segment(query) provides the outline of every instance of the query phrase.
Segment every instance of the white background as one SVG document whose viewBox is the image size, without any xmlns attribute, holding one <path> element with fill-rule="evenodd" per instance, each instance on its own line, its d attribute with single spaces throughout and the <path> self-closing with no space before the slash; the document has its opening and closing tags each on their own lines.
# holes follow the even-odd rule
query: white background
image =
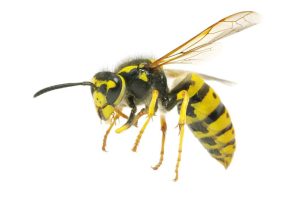
<svg viewBox="0 0 300 200">
<path fill-rule="evenodd" d="M 210 0 L 161 1 L 69 1 L 65 0 L 53 1 L 17 1 L 12 0 L 0 2 L 0 85 L 1 93 L 0 116 L 0 199 L 198 199 L 256 199 L 260 198 L 299 199 L 300 166 L 299 161 L 299 71 L 299 32 L 298 28 L 299 10 L 296 1 L 227 0 L 223 1 Z M 262 22 L 258 25 L 221 41 L 222 51 L 212 59 L 189 69 L 236 81 L 237 85 L 230 87 L 215 83 L 211 83 L 218 93 L 229 110 L 236 130 L 237 149 L 231 166 L 226 170 L 207 153 L 188 129 L 184 139 L 183 157 L 180 169 L 180 178 L 178 182 L 172 182 L 177 155 L 178 131 L 175 127 L 178 119 L 176 112 L 172 112 L 168 117 L 168 130 L 166 144 L 165 160 L 159 171 L 154 171 L 149 167 L 156 163 L 159 157 L 160 145 L 159 116 L 155 117 L 144 134 L 137 153 L 130 152 L 139 129 L 133 128 L 119 135 L 112 133 L 108 139 L 107 153 L 101 151 L 101 144 L 107 125 L 100 123 L 94 108 L 89 88 L 79 87 L 62 90 L 46 94 L 36 99 L 31 98 L 35 92 L 44 87 L 54 84 L 89 80 L 97 71 L 114 69 L 117 64 L 128 57 L 142 55 L 159 57 L 176 47 L 218 20 L 228 15 L 243 10 L 253 10 L 262 14 Z M 118 126 L 125 122 L 121 120 Z"/>
</svg>

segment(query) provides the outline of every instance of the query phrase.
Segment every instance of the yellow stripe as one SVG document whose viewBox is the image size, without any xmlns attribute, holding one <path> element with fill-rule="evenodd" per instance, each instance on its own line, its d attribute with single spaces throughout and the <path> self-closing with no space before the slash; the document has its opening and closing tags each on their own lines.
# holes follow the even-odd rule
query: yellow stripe
<svg viewBox="0 0 300 200">
<path fill-rule="evenodd" d="M 204 83 L 204 80 L 198 75 L 193 73 L 191 77 L 191 79 L 192 83 L 187 91 L 188 91 L 188 95 L 191 97 L 195 95 L 202 87 Z"/>
<path fill-rule="evenodd" d="M 118 70 L 118 74 L 122 73 L 123 72 L 127 73 L 131 71 L 132 70 L 137 68 L 137 66 L 127 66 L 123 68 L 119 71 Z"/>
<path fill-rule="evenodd" d="M 216 137 L 216 141 L 220 143 L 225 144 L 231 141 L 234 137 L 233 132 L 233 128 L 229 130 L 220 136 L 218 137 Z"/>
<path fill-rule="evenodd" d="M 226 146 L 226 147 L 219 150 L 221 154 L 224 154 L 227 155 L 225 154 L 229 155 L 234 153 L 235 149 L 235 144 L 233 144 Z"/>
<path fill-rule="evenodd" d="M 214 97 L 214 90 L 210 87 L 208 92 L 202 101 L 198 103 L 193 104 L 190 106 L 194 107 L 194 112 L 197 117 L 198 120 L 202 120 L 204 119 L 210 114 L 214 111 L 221 102 L 219 97 L 218 96 Z"/>
<path fill-rule="evenodd" d="M 220 131 L 227 127 L 231 122 L 230 117 L 227 117 L 227 110 L 225 110 L 225 111 L 217 120 L 212 123 L 208 125 L 208 129 L 211 131 L 216 131 L 214 132 Z"/>
<path fill-rule="evenodd" d="M 124 78 L 122 76 L 118 75 L 118 76 L 121 80 L 122 82 L 121 86 L 122 88 L 120 93 L 118 97 L 114 103 L 114 105 L 118 105 L 120 103 L 124 96 L 125 95 L 126 85 Z"/>
</svg>

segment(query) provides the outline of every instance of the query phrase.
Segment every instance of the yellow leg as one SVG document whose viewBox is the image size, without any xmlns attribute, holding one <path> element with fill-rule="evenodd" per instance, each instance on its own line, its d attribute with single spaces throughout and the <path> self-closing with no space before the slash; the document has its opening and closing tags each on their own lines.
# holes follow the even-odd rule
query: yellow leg
<svg viewBox="0 0 300 200">
<path fill-rule="evenodd" d="M 132 124 L 137 127 L 138 125 L 138 121 L 143 115 L 147 114 L 145 107 L 144 109 L 143 107 L 135 117 Z"/>
<path fill-rule="evenodd" d="M 151 118 L 154 114 L 155 112 L 155 108 L 159 92 L 157 90 L 153 90 L 152 93 L 152 97 L 148 110 L 148 116 L 144 124 L 137 137 L 133 148 L 132 147 L 132 151 L 136 152 L 137 148 L 137 147 L 144 132 L 144 131 L 148 124 Z"/>
<path fill-rule="evenodd" d="M 179 132 L 180 138 L 178 150 L 178 154 L 176 166 L 175 171 L 175 176 L 174 181 L 177 181 L 178 179 L 178 172 L 180 164 L 181 158 L 182 149 L 183 143 L 184 131 L 184 127 L 186 120 L 186 112 L 189 100 L 189 97 L 187 91 L 181 91 L 177 96 L 178 98 L 178 96 L 183 99 L 180 111 L 179 124 L 178 123 L 180 131 Z"/>
<path fill-rule="evenodd" d="M 115 112 L 120 116 L 126 119 L 128 119 L 128 116 L 122 112 L 122 109 L 115 109 Z"/>
<path fill-rule="evenodd" d="M 153 165 L 152 169 L 157 170 L 161 165 L 163 161 L 164 153 L 165 135 L 166 136 L 167 125 L 166 122 L 164 114 L 163 116 L 162 114 L 160 119 L 161 123 L 161 126 L 162 136 L 161 149 L 159 162 L 154 166 Z"/>
<path fill-rule="evenodd" d="M 116 120 L 121 116 L 118 112 L 112 119 L 112 120 L 109 127 L 106 132 L 106 134 L 105 134 L 103 139 L 102 150 L 105 151 L 106 151 L 106 146 L 107 138 L 113 126 L 116 122 Z"/>
<path fill-rule="evenodd" d="M 135 116 L 132 122 L 133 123 L 127 123 L 122 126 L 114 131 L 117 133 L 120 133 L 128 129 L 133 125 L 137 127 L 137 125 L 139 118 L 143 116 L 145 113 L 146 115 L 145 108 L 144 108 L 142 109 L 141 109 L 139 113 Z M 124 114 L 120 111 L 118 109 L 117 113 L 124 118 L 128 119 L 128 116 Z"/>
</svg>

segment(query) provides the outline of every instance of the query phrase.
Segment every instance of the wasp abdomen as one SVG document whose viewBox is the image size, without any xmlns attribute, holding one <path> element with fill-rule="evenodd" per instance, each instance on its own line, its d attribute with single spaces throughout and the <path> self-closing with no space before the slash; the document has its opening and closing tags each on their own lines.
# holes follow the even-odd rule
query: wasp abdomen
<svg viewBox="0 0 300 200">
<path fill-rule="evenodd" d="M 210 154 L 213 157 L 223 164 L 226 169 L 229 166 L 235 150 L 235 142 L 234 131 L 232 123 L 229 115 L 227 110 L 224 105 L 221 101 L 219 97 L 209 85 L 205 83 L 203 79 L 199 75 L 195 74 L 191 74 L 190 79 L 190 84 L 187 90 L 190 97 L 190 100 L 187 109 L 187 117 L 186 122 L 189 127 L 192 131 L 196 137 L 207 150 Z"/>
</svg>

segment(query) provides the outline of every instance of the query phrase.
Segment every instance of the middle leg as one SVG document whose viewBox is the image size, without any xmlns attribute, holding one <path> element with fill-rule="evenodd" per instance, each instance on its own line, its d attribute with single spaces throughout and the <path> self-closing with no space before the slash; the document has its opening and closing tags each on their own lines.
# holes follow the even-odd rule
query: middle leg
<svg viewBox="0 0 300 200">
<path fill-rule="evenodd" d="M 167 125 L 166 122 L 165 117 L 162 113 L 161 118 L 161 126 L 162 136 L 161 149 L 159 162 L 154 166 L 152 168 L 153 170 L 157 170 L 161 165 L 163 161 L 164 153 L 165 135 L 166 136 Z"/>
</svg>

